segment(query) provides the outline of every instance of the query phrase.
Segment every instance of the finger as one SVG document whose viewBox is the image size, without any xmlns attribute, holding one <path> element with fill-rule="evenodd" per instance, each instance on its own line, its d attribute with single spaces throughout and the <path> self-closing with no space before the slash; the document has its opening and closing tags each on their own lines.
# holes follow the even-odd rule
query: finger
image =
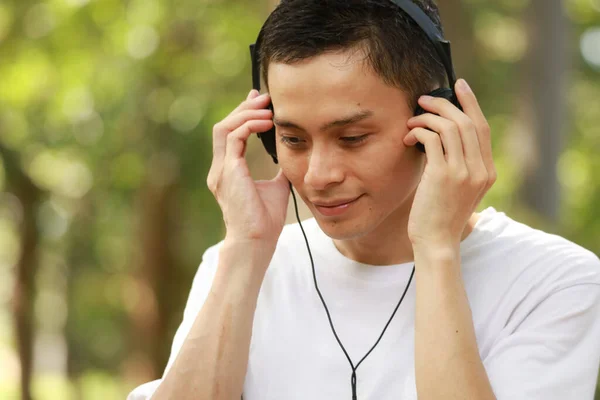
<svg viewBox="0 0 600 400">
<path fill-rule="evenodd" d="M 441 117 L 452 122 L 457 127 L 464 155 L 463 158 L 464 160 L 463 165 L 467 165 L 468 171 L 476 175 L 480 169 L 485 167 L 482 158 L 481 150 L 475 126 L 472 120 L 462 111 L 449 101 L 443 98 L 436 98 L 430 97 L 419 99 L 419 104 L 432 113 L 438 114 Z"/>
<path fill-rule="evenodd" d="M 404 144 L 408 146 L 413 146 L 418 142 L 422 143 L 425 147 L 426 152 L 427 162 L 432 164 L 440 168 L 446 168 L 446 162 L 443 152 L 441 138 L 437 133 L 424 128 L 417 127 L 411 130 L 404 138 Z"/>
<path fill-rule="evenodd" d="M 213 160 L 223 158 L 225 155 L 226 141 L 226 136 L 249 120 L 272 120 L 272 111 L 268 109 L 252 110 L 245 110 L 233 115 L 228 116 L 222 121 L 215 125 L 213 129 Z"/>
<path fill-rule="evenodd" d="M 221 136 L 226 135 L 236 129 L 244 123 L 249 120 L 255 119 L 258 120 L 271 120 L 273 116 L 273 112 L 269 109 L 247 109 L 227 117 L 221 122 L 219 124 L 219 128 L 216 133 L 216 134 Z"/>
<path fill-rule="evenodd" d="M 241 126 L 227 135 L 225 154 L 225 163 L 229 159 L 238 159 L 244 157 L 246 148 L 246 143 L 249 136 L 254 133 L 263 132 L 269 129 L 273 126 L 272 120 L 251 120 L 246 122 Z"/>
<path fill-rule="evenodd" d="M 213 128 L 213 157 L 207 180 L 208 187 L 215 193 L 217 184 L 220 178 L 221 173 L 225 156 L 226 142 L 226 136 L 231 132 L 251 118 L 255 117 L 259 119 L 264 118 L 273 112 L 265 108 L 270 100 L 268 94 L 259 95 L 258 91 L 252 89 L 245 100 L 222 121 L 216 124 Z M 249 113 L 245 113 L 246 110 L 255 111 L 257 114 Z"/>
<path fill-rule="evenodd" d="M 260 95 L 259 91 L 255 89 L 252 89 L 249 93 L 246 99 L 247 100 L 249 100 L 256 97 Z"/>
<path fill-rule="evenodd" d="M 243 110 L 236 114 L 231 115 L 216 125 L 213 130 L 213 157 L 215 158 L 224 157 L 226 144 L 226 138 L 228 134 L 250 120 L 272 120 L 272 112 L 267 109 L 254 110 Z"/>
<path fill-rule="evenodd" d="M 235 108 L 228 116 L 230 116 L 247 109 L 262 109 L 266 108 L 270 101 L 270 97 L 268 93 L 266 93 L 256 96 L 258 92 L 254 91 L 249 94 L 248 98 Z"/>
<path fill-rule="evenodd" d="M 455 91 L 463 109 L 465 114 L 471 119 L 474 125 L 480 149 L 481 156 L 488 171 L 495 171 L 493 160 L 491 140 L 491 133 L 489 125 L 475 95 L 467 83 L 464 79 L 459 79 L 455 86 Z"/>
<path fill-rule="evenodd" d="M 449 165 L 458 167 L 466 165 L 465 164 L 463 149 L 463 145 L 459 130 L 456 124 L 452 121 L 430 113 L 426 113 L 412 118 L 407 121 L 407 126 L 411 129 L 419 127 L 428 129 L 432 131 L 436 132 L 440 135 L 446 159 Z"/>
</svg>

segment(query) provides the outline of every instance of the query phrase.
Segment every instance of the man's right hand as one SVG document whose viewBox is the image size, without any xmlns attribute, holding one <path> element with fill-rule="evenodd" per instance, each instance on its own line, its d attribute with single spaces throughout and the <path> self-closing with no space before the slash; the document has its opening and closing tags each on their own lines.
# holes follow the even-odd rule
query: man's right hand
<svg viewBox="0 0 600 400">
<path fill-rule="evenodd" d="M 208 186 L 218 202 L 223 214 L 226 227 L 226 240 L 235 241 L 264 241 L 265 245 L 275 245 L 284 225 L 289 195 L 288 182 L 281 170 L 275 178 L 269 181 L 253 181 L 245 157 L 247 140 L 252 133 L 264 132 L 272 127 L 272 111 L 266 108 L 270 101 L 269 94 L 259 95 L 258 91 L 252 90 L 244 101 L 224 119 L 213 127 L 213 158 L 207 181 Z"/>
<path fill-rule="evenodd" d="M 243 102 L 223 120 L 215 125 L 213 131 L 213 160 L 207 180 L 208 186 L 220 205 L 227 228 L 226 239 L 220 248 L 214 277 L 210 289 L 202 299 L 194 299 L 203 303 L 179 349 L 173 350 L 178 355 L 155 392 L 153 399 L 194 399 L 209 400 L 239 399 L 242 393 L 248 364 L 253 322 L 262 282 L 284 224 L 289 194 L 289 186 L 281 171 L 273 180 L 256 182 L 251 178 L 245 158 L 246 142 L 252 133 L 265 131 L 272 127 L 272 112 L 266 108 L 269 101 L 268 95 L 258 96 L 258 92 L 253 90 Z M 200 267 L 200 271 L 211 268 L 210 264 Z M 181 326 L 190 326 L 185 321 Z"/>
</svg>

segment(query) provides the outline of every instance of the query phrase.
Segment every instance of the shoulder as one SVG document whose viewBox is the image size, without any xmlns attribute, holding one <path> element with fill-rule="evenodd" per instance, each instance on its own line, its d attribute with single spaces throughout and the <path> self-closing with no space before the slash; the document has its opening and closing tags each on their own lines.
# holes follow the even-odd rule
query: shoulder
<svg viewBox="0 0 600 400">
<path fill-rule="evenodd" d="M 506 232 L 508 236 L 512 238 L 515 253 L 521 256 L 531 264 L 546 272 L 555 279 L 561 281 L 561 286 L 568 286 L 583 283 L 591 283 L 600 284 L 600 260 L 595 253 L 560 235 L 543 231 L 519 222 L 512 220 Z"/>
<path fill-rule="evenodd" d="M 557 290 L 567 287 L 580 284 L 593 284 L 600 285 L 600 259 L 593 252 L 562 236 L 544 231 L 515 220 L 503 213 L 488 209 L 478 232 L 479 238 L 473 249 L 492 264 L 494 269 L 499 269 L 511 276 L 518 277 L 518 281 L 540 284 L 547 283 L 546 289 Z"/>
</svg>

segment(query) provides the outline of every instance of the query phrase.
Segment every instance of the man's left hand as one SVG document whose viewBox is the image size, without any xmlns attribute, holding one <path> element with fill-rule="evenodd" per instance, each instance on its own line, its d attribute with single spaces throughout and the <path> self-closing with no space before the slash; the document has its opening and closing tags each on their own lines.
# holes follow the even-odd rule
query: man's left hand
<svg viewBox="0 0 600 400">
<path fill-rule="evenodd" d="M 460 243 L 463 232 L 469 219 L 485 194 L 495 182 L 497 175 L 492 156 L 490 128 L 474 94 L 465 81 L 461 79 L 455 85 L 456 94 L 464 112 L 445 99 L 424 96 L 419 99 L 419 104 L 428 112 L 408 120 L 407 125 L 410 130 L 403 140 L 405 145 L 414 146 L 418 141 L 424 144 L 426 151 L 426 165 L 414 198 L 408 224 L 408 234 L 413 246 L 451 246 L 455 249 Z"/>
</svg>

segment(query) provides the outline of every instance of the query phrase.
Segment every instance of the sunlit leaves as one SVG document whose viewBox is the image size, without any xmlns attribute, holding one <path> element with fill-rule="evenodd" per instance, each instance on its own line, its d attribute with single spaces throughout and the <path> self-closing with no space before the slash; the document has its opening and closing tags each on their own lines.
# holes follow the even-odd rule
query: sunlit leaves
<svg viewBox="0 0 600 400">
<path fill-rule="evenodd" d="M 195 128 L 203 117 L 206 110 L 206 102 L 205 100 L 190 96 L 181 96 L 174 101 L 170 106 L 168 116 L 169 122 L 172 128 L 180 132 L 189 132 Z"/>
<path fill-rule="evenodd" d="M 45 3 L 38 3 L 30 7 L 26 14 L 23 22 L 24 24 L 24 30 L 27 37 L 34 39 L 40 38 L 50 33 L 56 24 L 56 19 L 50 6 Z"/>
<path fill-rule="evenodd" d="M 41 149 L 33 158 L 27 169 L 28 173 L 37 185 L 48 190 L 68 197 L 81 198 L 92 188 L 93 182 L 92 172 L 76 153 L 71 151 L 59 151 L 47 149 Z"/>
<path fill-rule="evenodd" d="M 6 36 L 9 32 L 13 24 L 14 20 L 12 9 L 8 5 L 4 3 L 0 3 L 0 44 Z"/>
<path fill-rule="evenodd" d="M 479 45 L 486 50 L 485 55 L 492 59 L 509 62 L 515 62 L 521 59 L 527 49 L 527 38 L 522 21 L 493 12 L 485 12 L 477 16 L 475 20 L 475 27 Z"/>
<path fill-rule="evenodd" d="M 39 48 L 29 45 L 24 42 L 16 43 L 16 51 L 4 51 L 4 57 L 10 57 L 10 63 L 5 59 L 0 61 L 0 100 L 13 107 L 22 108 L 29 106 L 34 102 L 42 101 L 50 95 L 52 87 L 56 78 L 56 71 L 51 61 L 45 51 Z"/>
<path fill-rule="evenodd" d="M 589 23 L 593 21 L 598 21 L 598 16 L 597 14 L 599 9 L 597 0 L 567 0 L 563 2 L 565 4 L 565 8 L 570 18 L 576 23 L 584 24 Z"/>
<path fill-rule="evenodd" d="M 133 152 L 126 152 L 116 157 L 112 163 L 110 169 L 111 183 L 115 188 L 124 189 L 135 189 L 139 188 L 144 177 L 145 173 L 145 166 L 144 161 L 139 153 Z"/>
<path fill-rule="evenodd" d="M 152 27 L 144 25 L 135 25 L 129 31 L 127 37 L 127 50 L 130 56 L 136 59 L 142 59 L 151 55 L 156 49 L 159 43 L 159 36 L 156 30 Z"/>
<path fill-rule="evenodd" d="M 0 141 L 6 146 L 13 149 L 19 149 L 26 144 L 30 134 L 29 127 L 29 122 L 20 108 L 13 108 L 5 107 L 4 110 L 0 110 L 0 130 L 2 134 Z"/>
<path fill-rule="evenodd" d="M 0 142 L 20 154 L 23 169 L 45 193 L 36 217 L 41 237 L 41 303 L 39 322 L 52 331 L 63 325 L 65 313 L 73 320 L 68 343 L 75 348 L 75 373 L 83 375 L 81 388 L 86 398 L 124 398 L 116 378 L 124 370 L 142 371 L 149 366 L 142 356 L 127 360 L 126 317 L 153 295 L 151 288 L 134 275 L 140 199 L 144 185 L 162 185 L 179 179 L 177 206 L 178 237 L 172 241 L 184 282 L 173 295 L 182 304 L 203 250 L 221 237 L 222 219 L 215 202 L 204 184 L 211 157 L 211 127 L 243 99 L 250 89 L 248 45 L 254 41 L 266 12 L 265 2 L 225 0 L 52 0 L 38 1 L 0 0 Z M 526 157 L 523 127 L 518 123 L 519 65 L 529 49 L 523 17 L 530 0 L 464 0 L 474 20 L 476 40 L 473 51 L 475 87 L 490 123 L 499 178 L 483 203 L 511 213 L 522 174 L 516 161 Z M 564 192 L 564 229 L 574 241 L 592 243 L 592 250 L 600 251 L 600 212 L 593 206 L 599 202 L 600 101 L 600 77 L 596 68 L 583 68 L 574 61 L 569 93 L 570 118 L 565 141 L 567 148 L 557 167 Z M 7 273 L 18 255 L 18 229 L 23 216 L 15 195 L 4 193 L 0 198 L 0 303 L 6 303 L 12 283 Z M 600 0 L 566 0 L 565 7 L 574 26 L 573 51 L 591 66 L 597 65 L 597 32 Z M 66 304 L 60 292 L 65 290 L 60 277 L 73 279 L 71 290 L 76 302 Z M 63 398 L 69 389 L 45 378 L 41 381 Z M 5 314 L 0 314 L 0 341 L 7 324 Z M 248 146 L 264 156 L 257 139 Z M 0 166 L 0 190 L 6 189 L 4 173 Z M 52 308 L 56 309 L 56 322 L 45 318 Z M 64 352 L 62 346 L 49 339 L 50 347 Z M 5 365 L 14 377 L 14 362 Z M 157 303 L 147 302 L 140 307 L 154 308 Z M 0 360 L 6 358 L 0 344 Z M 170 326 L 181 317 L 175 315 Z"/>
</svg>

